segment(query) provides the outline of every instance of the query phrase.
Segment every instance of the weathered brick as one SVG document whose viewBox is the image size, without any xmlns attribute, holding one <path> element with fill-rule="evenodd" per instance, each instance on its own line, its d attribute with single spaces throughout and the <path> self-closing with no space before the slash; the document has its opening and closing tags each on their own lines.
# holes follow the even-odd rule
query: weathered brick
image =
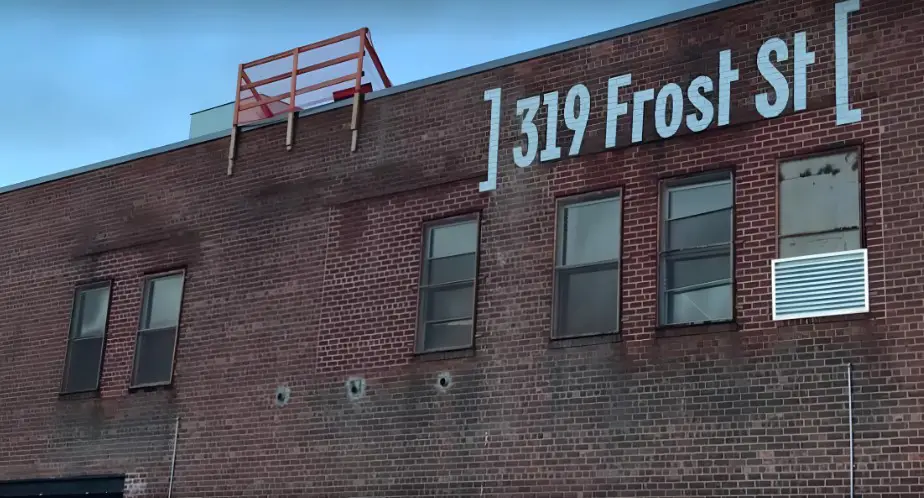
<svg viewBox="0 0 924 498">
<path fill-rule="evenodd" d="M 834 0 L 763 0 L 367 102 L 358 151 L 350 154 L 349 107 L 301 118 L 293 151 L 286 152 L 284 123 L 242 133 L 233 176 L 226 176 L 227 137 L 0 195 L 4 330 L 0 337 L 0 479 L 119 473 L 128 475 L 127 497 L 166 496 L 175 419 L 180 418 L 173 497 L 287 496 L 495 496 L 514 497 L 845 496 L 849 493 L 846 363 L 855 365 L 856 495 L 870 498 L 924 496 L 924 276 L 924 210 L 919 200 L 924 193 L 924 3 L 895 0 L 862 0 L 860 12 L 850 14 L 850 99 L 864 112 L 861 123 L 834 126 Z M 772 322 L 769 260 L 776 256 L 776 161 L 841 145 L 862 145 L 866 242 L 870 254 L 871 312 L 863 316 Z M 736 327 L 661 336 L 656 333 L 658 180 L 719 167 L 734 169 L 736 180 Z M 624 189 L 622 331 L 619 338 L 550 343 L 555 198 L 614 186 Z M 422 222 L 474 210 L 482 215 L 475 351 L 432 358 L 413 355 Z M 741 78 L 732 87 L 731 125 L 659 140 L 649 111 L 644 144 L 629 144 L 631 112 L 619 120 L 619 148 L 604 151 L 607 79 L 631 71 L 630 92 L 718 73 L 719 50 L 730 49 Z M 164 389 L 128 391 L 144 273 L 179 266 L 188 268 L 174 386 Z M 559 122 L 563 160 L 522 169 L 514 166 L 510 149 L 521 141 L 515 100 L 557 89 L 562 99 L 575 82 L 587 85 L 593 102 L 581 156 L 567 157 L 572 132 Z M 79 282 L 105 277 L 115 280 L 99 395 L 58 396 L 73 289 Z M 755 57 L 762 42 L 776 35 L 789 42 L 802 29 L 817 60 L 808 70 L 808 110 L 767 120 L 754 113 L 753 95 L 771 88 L 757 74 Z M 483 91 L 504 88 L 497 191 L 479 194 L 477 183 L 485 178 L 490 110 Z M 349 401 L 345 382 L 354 375 L 366 379 L 365 396 Z M 273 401 L 278 385 L 289 386 L 292 400 L 280 409 Z M 436 385 L 439 372 L 451 372 L 452 384 L 444 393 Z M 540 138 L 545 137 L 545 108 L 536 118 Z"/>
</svg>

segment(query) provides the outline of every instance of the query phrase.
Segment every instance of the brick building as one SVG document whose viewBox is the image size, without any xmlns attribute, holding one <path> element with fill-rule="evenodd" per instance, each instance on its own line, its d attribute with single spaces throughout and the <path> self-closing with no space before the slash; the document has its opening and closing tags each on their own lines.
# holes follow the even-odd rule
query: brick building
<svg viewBox="0 0 924 498">
<path fill-rule="evenodd" d="M 858 496 L 873 498 L 924 496 L 924 207 L 924 2 L 894 0 L 727 1 L 365 96 L 357 150 L 351 151 L 349 100 L 302 111 L 287 151 L 285 122 L 241 131 L 230 176 L 228 131 L 7 188 L 0 196 L 4 286 L 0 291 L 0 496 L 236 497 L 241 496 L 503 496 L 507 497 Z"/>
</svg>

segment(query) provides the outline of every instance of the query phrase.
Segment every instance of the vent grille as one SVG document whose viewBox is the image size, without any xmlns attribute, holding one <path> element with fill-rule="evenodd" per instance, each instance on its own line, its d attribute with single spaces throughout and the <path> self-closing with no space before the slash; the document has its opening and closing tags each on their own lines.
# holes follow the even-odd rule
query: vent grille
<svg viewBox="0 0 924 498">
<path fill-rule="evenodd" d="M 771 261 L 773 320 L 783 320 L 869 312 L 869 287 L 867 249 L 826 253 L 779 259 Z"/>
</svg>

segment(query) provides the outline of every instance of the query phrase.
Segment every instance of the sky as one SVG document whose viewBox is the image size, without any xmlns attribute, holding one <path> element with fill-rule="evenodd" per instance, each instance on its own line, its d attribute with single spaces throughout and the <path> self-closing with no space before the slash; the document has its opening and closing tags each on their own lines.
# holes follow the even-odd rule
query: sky
<svg viewBox="0 0 924 498">
<path fill-rule="evenodd" d="M 0 19 L 5 20 L 0 35 L 0 93 L 5 109 L 0 120 L 0 187 L 188 139 L 190 113 L 232 101 L 239 64 L 367 26 L 387 74 L 395 86 L 705 4 L 714 0 L 569 0 L 561 3 L 548 0 L 352 0 L 348 2 L 303 0 L 0 0 Z"/>
</svg>

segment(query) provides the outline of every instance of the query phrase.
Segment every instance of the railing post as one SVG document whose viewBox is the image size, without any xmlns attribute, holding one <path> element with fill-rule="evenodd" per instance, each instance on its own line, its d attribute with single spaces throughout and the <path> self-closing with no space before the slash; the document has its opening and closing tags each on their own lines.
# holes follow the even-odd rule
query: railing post
<svg viewBox="0 0 924 498">
<path fill-rule="evenodd" d="M 233 118 L 229 148 L 227 175 L 232 175 L 234 162 L 236 154 L 237 137 L 239 130 L 239 113 L 241 90 L 241 86 L 243 82 L 244 69 L 243 64 L 239 64 L 238 78 L 236 83 L 235 98 L 233 110 Z"/>
<path fill-rule="evenodd" d="M 351 152 L 357 151 L 358 141 L 359 123 L 360 119 L 362 95 L 361 90 L 362 84 L 363 66 L 365 51 L 365 42 L 368 30 L 365 28 L 361 28 L 359 35 L 360 36 L 356 78 L 355 83 L 351 129 L 352 133 L 351 144 Z"/>
<path fill-rule="evenodd" d="M 295 102 L 297 86 L 298 68 L 298 61 L 299 49 L 295 48 L 292 53 L 293 62 L 290 89 L 290 102 L 287 129 L 286 144 L 287 150 L 291 150 L 293 145 L 294 135 L 294 130 L 296 115 L 296 107 Z"/>
</svg>

